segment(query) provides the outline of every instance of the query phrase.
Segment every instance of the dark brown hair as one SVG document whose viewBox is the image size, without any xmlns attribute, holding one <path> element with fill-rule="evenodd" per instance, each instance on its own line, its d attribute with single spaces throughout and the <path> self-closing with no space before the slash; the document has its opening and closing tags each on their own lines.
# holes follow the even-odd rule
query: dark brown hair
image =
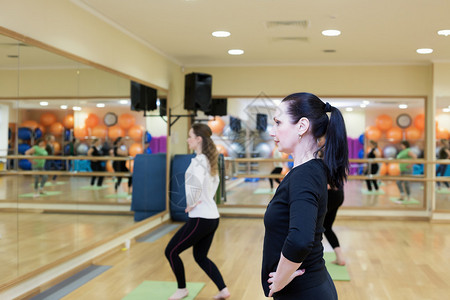
<svg viewBox="0 0 450 300">
<path fill-rule="evenodd" d="M 218 152 L 216 146 L 211 138 L 212 132 L 209 126 L 201 123 L 194 123 L 192 127 L 194 134 L 202 138 L 202 153 L 206 155 L 210 164 L 210 172 L 214 177 L 218 172 Z"/>
</svg>

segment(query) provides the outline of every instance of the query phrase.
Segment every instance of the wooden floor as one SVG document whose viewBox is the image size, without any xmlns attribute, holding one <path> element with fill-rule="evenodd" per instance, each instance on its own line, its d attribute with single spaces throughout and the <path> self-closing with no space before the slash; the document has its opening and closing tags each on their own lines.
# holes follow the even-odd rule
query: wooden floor
<svg viewBox="0 0 450 300">
<path fill-rule="evenodd" d="M 450 267 L 450 224 L 434 224 L 418 221 L 365 221 L 337 220 L 335 228 L 346 256 L 351 281 L 340 281 L 335 282 L 340 299 L 349 300 L 380 299 L 421 299 L 449 299 L 450 291 L 449 271 Z M 210 257 L 219 267 L 232 294 L 231 299 L 260 300 L 265 299 L 261 289 L 260 278 L 261 253 L 264 230 L 262 219 L 222 218 L 210 252 Z M 164 256 L 164 250 L 173 232 L 152 243 L 134 243 L 129 251 L 119 251 L 96 263 L 113 266 L 109 270 L 62 299 L 68 300 L 89 299 L 121 299 L 145 280 L 166 281 L 176 281 Z M 211 299 L 217 291 L 214 285 L 194 262 L 191 249 L 182 254 L 187 274 L 187 281 L 206 282 L 205 286 L 195 300 Z"/>
</svg>

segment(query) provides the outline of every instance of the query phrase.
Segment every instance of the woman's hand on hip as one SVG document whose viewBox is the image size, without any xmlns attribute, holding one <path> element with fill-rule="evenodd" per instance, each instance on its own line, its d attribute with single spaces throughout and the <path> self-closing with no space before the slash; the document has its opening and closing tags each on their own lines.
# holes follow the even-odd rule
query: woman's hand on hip
<svg viewBox="0 0 450 300">
<path fill-rule="evenodd" d="M 276 272 L 273 272 L 269 274 L 268 284 L 269 283 L 270 283 L 269 288 L 270 288 L 269 297 L 272 297 L 274 293 L 275 293 L 281 290 L 287 285 L 296 277 L 303 275 L 305 273 L 305 269 L 300 269 L 302 270 L 297 270 L 289 277 L 288 281 L 284 283 L 278 282 L 278 280 Z"/>
</svg>

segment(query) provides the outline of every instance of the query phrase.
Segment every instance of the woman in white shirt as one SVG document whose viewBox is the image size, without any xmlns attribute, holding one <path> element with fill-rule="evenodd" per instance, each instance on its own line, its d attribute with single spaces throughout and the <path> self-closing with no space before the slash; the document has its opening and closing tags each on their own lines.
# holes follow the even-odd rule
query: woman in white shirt
<svg viewBox="0 0 450 300">
<path fill-rule="evenodd" d="M 219 224 L 219 213 L 214 198 L 219 182 L 217 158 L 218 160 L 218 152 L 214 143 L 211 138 L 212 132 L 210 128 L 205 124 L 195 123 L 189 131 L 189 136 L 187 140 L 189 148 L 195 151 L 196 155 L 192 160 L 185 174 L 185 185 L 187 208 L 184 210 L 190 215 L 187 223 L 183 225 L 173 237 L 165 249 L 165 254 L 176 277 L 178 286 L 177 290 L 168 300 L 176 300 L 184 298 L 188 296 L 188 291 L 186 285 L 185 273 L 183 263 L 179 256 L 180 253 L 193 246 L 193 253 L 195 260 L 208 276 L 211 278 L 218 288 L 219 292 L 213 299 L 226 299 L 231 296 L 225 284 L 221 274 L 217 267 L 207 256 L 216 230 Z"/>
</svg>

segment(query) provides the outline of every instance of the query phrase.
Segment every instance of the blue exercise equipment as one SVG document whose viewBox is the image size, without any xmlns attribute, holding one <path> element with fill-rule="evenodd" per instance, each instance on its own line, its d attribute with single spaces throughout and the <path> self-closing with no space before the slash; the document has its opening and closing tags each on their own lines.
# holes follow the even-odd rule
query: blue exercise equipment
<svg viewBox="0 0 450 300">
<path fill-rule="evenodd" d="M 172 160 L 171 166 L 170 179 L 170 186 L 169 188 L 170 192 L 169 196 L 170 200 L 170 211 L 172 220 L 177 221 L 188 221 L 188 215 L 185 211 L 187 205 L 186 201 L 185 186 L 185 173 L 191 161 L 195 156 L 194 154 L 185 154 L 183 155 L 175 155 Z"/>
<path fill-rule="evenodd" d="M 32 169 L 32 165 L 30 161 L 26 159 L 23 159 L 19 160 L 19 168 L 21 168 L 23 170 L 30 170 Z"/>
<path fill-rule="evenodd" d="M 30 128 L 26 127 L 20 127 L 18 130 L 18 138 L 24 140 L 30 140 L 32 136 L 32 130 Z"/>
<path fill-rule="evenodd" d="M 158 154 L 137 154 L 134 160 L 134 169 L 132 177 L 133 183 L 131 210 L 135 212 L 134 217 L 134 221 L 140 221 L 166 210 L 166 194 L 165 190 L 166 184 L 166 153 L 160 153 Z"/>
<path fill-rule="evenodd" d="M 18 145 L 18 150 L 19 154 L 23 154 L 21 155 L 25 154 L 26 151 L 32 147 L 28 144 L 23 143 Z"/>
</svg>

